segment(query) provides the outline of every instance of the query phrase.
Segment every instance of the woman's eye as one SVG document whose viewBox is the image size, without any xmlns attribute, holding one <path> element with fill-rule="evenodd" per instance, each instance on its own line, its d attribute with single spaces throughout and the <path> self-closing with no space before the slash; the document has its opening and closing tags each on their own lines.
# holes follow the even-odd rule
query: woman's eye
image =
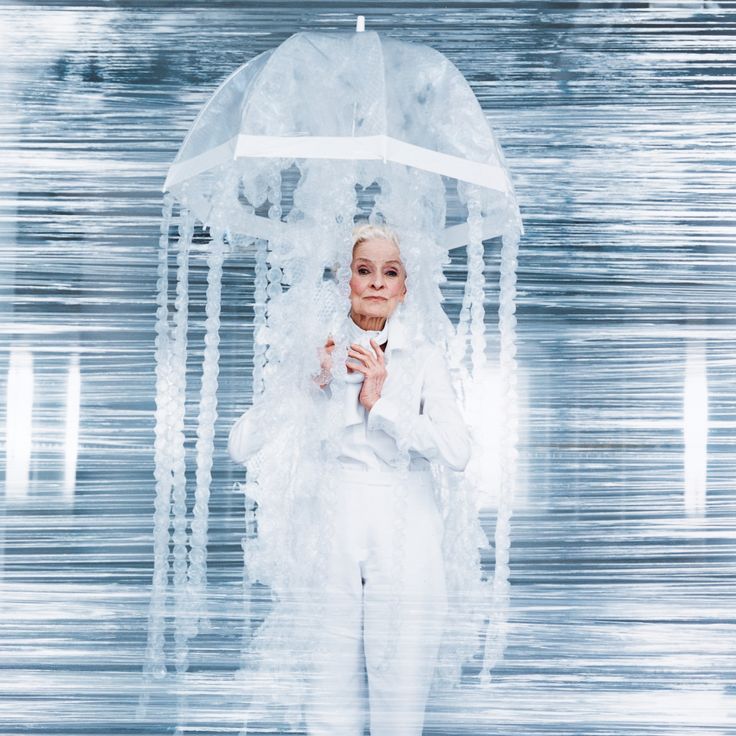
<svg viewBox="0 0 736 736">
<path fill-rule="evenodd" d="M 387 275 L 393 277 L 398 276 L 398 272 L 394 270 L 390 270 L 386 272 Z"/>
<path fill-rule="evenodd" d="M 357 272 L 358 272 L 359 275 L 366 275 L 370 272 L 369 271 L 368 269 L 363 267 L 364 268 L 358 268 Z"/>
</svg>

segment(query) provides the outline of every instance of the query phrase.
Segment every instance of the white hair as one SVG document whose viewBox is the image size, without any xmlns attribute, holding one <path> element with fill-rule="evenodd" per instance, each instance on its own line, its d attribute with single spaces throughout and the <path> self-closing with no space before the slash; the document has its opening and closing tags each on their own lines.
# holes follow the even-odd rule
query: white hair
<svg viewBox="0 0 736 736">
<path fill-rule="evenodd" d="M 354 248 L 359 244 L 365 241 L 373 239 L 383 239 L 392 242 L 399 249 L 399 241 L 398 236 L 392 228 L 385 224 L 373 224 L 365 221 L 356 224 L 353 229 L 352 238 Z"/>
</svg>

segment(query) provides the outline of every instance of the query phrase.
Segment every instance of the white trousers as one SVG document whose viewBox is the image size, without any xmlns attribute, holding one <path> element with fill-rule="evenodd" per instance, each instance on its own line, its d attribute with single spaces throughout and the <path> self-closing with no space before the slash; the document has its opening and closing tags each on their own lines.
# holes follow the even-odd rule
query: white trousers
<svg viewBox="0 0 736 736">
<path fill-rule="evenodd" d="M 421 736 L 427 698 L 435 666 L 447 608 L 442 547 L 442 520 L 434 498 L 431 475 L 428 471 L 410 472 L 406 496 L 406 522 L 402 531 L 394 516 L 397 475 L 382 472 L 338 470 L 338 496 L 336 532 L 325 573 L 328 595 L 319 635 L 323 647 L 316 663 L 307 706 L 308 736 L 362 736 L 368 720 L 371 736 Z M 397 577 L 402 571 L 401 554 L 405 560 L 397 599 Z M 386 649 L 392 633 L 397 634 L 392 648 Z"/>
</svg>

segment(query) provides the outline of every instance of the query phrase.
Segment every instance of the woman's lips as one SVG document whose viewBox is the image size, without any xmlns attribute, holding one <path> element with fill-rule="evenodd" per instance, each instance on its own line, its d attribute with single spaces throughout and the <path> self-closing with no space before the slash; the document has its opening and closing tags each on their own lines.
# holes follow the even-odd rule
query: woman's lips
<svg viewBox="0 0 736 736">
<path fill-rule="evenodd" d="M 368 296 L 364 298 L 367 299 L 371 299 L 385 301 L 386 299 L 387 298 L 376 296 Z"/>
</svg>

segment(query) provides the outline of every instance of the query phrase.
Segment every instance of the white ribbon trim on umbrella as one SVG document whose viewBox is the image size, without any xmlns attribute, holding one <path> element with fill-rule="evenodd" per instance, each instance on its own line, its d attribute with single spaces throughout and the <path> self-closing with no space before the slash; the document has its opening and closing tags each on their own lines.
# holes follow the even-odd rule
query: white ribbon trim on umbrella
<svg viewBox="0 0 736 736">
<path fill-rule="evenodd" d="M 386 135 L 359 136 L 266 136 L 241 134 L 204 153 L 171 166 L 163 189 L 167 191 L 173 186 L 216 166 L 240 158 L 258 157 L 348 159 L 392 161 L 479 185 L 502 192 L 508 192 L 510 187 L 503 167 L 468 160 L 411 144 Z"/>
</svg>

